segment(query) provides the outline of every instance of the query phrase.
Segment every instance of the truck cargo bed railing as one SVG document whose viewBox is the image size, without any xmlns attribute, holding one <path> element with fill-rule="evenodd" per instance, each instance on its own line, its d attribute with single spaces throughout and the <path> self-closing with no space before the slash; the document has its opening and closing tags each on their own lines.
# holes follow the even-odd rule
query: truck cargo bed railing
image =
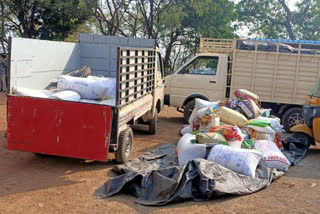
<svg viewBox="0 0 320 214">
<path fill-rule="evenodd" d="M 119 47 L 118 50 L 117 75 L 117 99 L 116 101 L 117 107 L 122 107 L 131 103 L 138 99 L 154 92 L 155 69 L 156 55 L 156 50 L 151 48 L 135 48 Z"/>
<path fill-rule="evenodd" d="M 227 54 L 232 53 L 233 49 L 233 39 L 217 39 L 205 38 L 201 38 L 200 41 L 200 53 L 222 53 Z"/>
</svg>

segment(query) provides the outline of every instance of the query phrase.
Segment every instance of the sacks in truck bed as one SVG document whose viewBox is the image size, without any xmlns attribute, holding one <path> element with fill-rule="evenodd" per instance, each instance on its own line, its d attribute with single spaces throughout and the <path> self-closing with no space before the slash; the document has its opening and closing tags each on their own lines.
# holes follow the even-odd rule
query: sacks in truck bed
<svg viewBox="0 0 320 214">
<path fill-rule="evenodd" d="M 105 78 L 92 76 L 88 76 L 88 79 L 90 79 L 98 81 L 102 83 L 108 89 L 105 94 L 105 97 L 102 98 L 111 99 L 115 99 L 116 97 L 116 78 L 110 78 L 112 77 Z"/>
<path fill-rule="evenodd" d="M 98 100 L 103 98 L 105 95 L 108 89 L 106 85 L 103 82 L 88 78 L 75 77 L 63 75 L 62 74 L 59 78 L 57 90 L 60 91 L 70 90 L 75 91 L 80 94 L 81 98 L 84 99 L 94 99 Z"/>
<path fill-rule="evenodd" d="M 77 92 L 73 91 L 62 91 L 58 92 L 52 95 L 57 99 L 61 100 L 72 101 L 79 102 L 81 98 L 79 94 Z"/>
<path fill-rule="evenodd" d="M 14 94 L 18 96 L 26 96 L 30 97 L 45 98 L 52 98 L 53 92 L 49 90 L 39 90 L 29 89 L 20 87 L 17 87 L 13 88 L 13 94 Z"/>
</svg>

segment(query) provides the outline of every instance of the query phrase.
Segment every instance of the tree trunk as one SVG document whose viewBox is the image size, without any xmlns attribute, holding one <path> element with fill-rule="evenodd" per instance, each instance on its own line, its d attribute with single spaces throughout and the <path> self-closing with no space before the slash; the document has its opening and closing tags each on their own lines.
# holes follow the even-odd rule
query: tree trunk
<svg viewBox="0 0 320 214">
<path fill-rule="evenodd" d="M 286 16 L 285 27 L 288 33 L 291 40 L 295 40 L 296 38 L 292 30 L 292 26 L 291 22 L 292 18 L 292 14 L 288 6 L 284 0 L 278 0 L 283 7 L 286 12 Z"/>
<path fill-rule="evenodd" d="M 1 44 L 3 51 L 3 52 L 5 55 L 6 57 L 7 55 L 7 54 L 4 42 L 5 38 L 5 21 L 4 6 L 3 2 L 1 0 L 0 4 L 1 8 Z"/>
<path fill-rule="evenodd" d="M 170 56 L 174 43 L 176 42 L 179 35 L 179 32 L 177 31 L 174 33 L 173 31 L 170 37 L 170 41 L 167 48 L 165 53 L 164 64 L 164 69 L 165 73 L 168 73 L 168 70 L 170 66 L 169 64 Z"/>
</svg>

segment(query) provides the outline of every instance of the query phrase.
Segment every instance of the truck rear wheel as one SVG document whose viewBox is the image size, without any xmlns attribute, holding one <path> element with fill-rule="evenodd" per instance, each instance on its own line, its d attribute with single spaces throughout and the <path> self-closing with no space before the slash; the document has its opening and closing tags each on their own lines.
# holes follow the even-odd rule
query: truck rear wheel
<svg viewBox="0 0 320 214">
<path fill-rule="evenodd" d="M 282 118 L 282 123 L 286 132 L 290 132 L 290 127 L 291 129 L 294 125 L 303 124 L 304 122 L 304 120 L 302 112 L 302 108 L 292 108 L 288 110 L 284 113 L 284 114 Z"/>
<path fill-rule="evenodd" d="M 188 121 L 195 107 L 195 100 L 193 100 L 189 101 L 185 106 L 184 111 L 184 121 L 187 125 L 188 123 Z"/>
<path fill-rule="evenodd" d="M 133 143 L 133 133 L 131 128 L 127 128 L 127 129 L 122 131 L 119 136 L 118 144 L 118 148 L 115 154 L 115 158 L 118 163 L 124 163 L 128 162 L 129 159 L 132 151 Z"/>
<path fill-rule="evenodd" d="M 149 127 L 149 134 L 156 134 L 158 119 L 158 114 L 157 109 L 154 114 L 154 118 L 150 120 L 148 125 Z"/>
</svg>

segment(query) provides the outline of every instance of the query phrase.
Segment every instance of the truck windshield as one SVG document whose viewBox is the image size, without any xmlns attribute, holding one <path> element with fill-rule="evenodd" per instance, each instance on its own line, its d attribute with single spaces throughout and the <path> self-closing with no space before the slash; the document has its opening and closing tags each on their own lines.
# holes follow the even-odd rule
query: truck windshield
<svg viewBox="0 0 320 214">
<path fill-rule="evenodd" d="M 199 57 L 194 63 L 190 64 L 185 73 L 188 74 L 214 75 L 216 75 L 218 64 L 218 57 Z"/>
<path fill-rule="evenodd" d="M 318 81 L 317 81 L 309 94 L 309 96 L 311 96 L 320 97 L 320 79 L 319 77 Z"/>
</svg>

